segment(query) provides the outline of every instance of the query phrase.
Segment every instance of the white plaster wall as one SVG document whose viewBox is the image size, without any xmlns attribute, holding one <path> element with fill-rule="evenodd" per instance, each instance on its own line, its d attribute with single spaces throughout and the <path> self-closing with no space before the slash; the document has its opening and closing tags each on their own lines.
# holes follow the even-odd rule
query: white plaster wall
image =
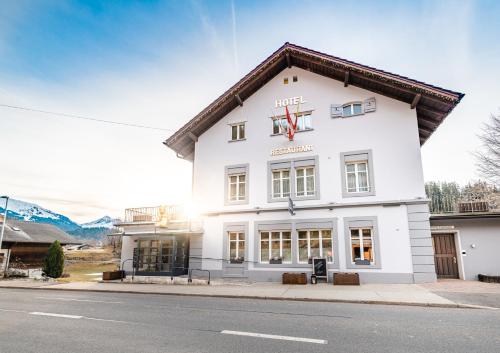
<svg viewBox="0 0 500 353">
<path fill-rule="evenodd" d="M 133 250 L 136 246 L 135 240 L 138 238 L 135 236 L 123 236 L 122 240 L 121 261 L 122 262 L 128 259 L 132 259 L 133 257 Z M 132 260 L 128 261 L 124 264 L 124 270 L 127 271 L 132 271 L 133 269 L 133 265 Z"/>
<path fill-rule="evenodd" d="M 247 239 L 247 246 L 249 250 L 249 261 L 258 261 L 258 257 L 254 253 L 255 230 L 254 221 L 269 221 L 297 219 L 337 218 L 337 226 L 339 250 L 339 257 L 340 271 L 346 271 L 346 259 L 345 248 L 349 248 L 351 244 L 345 244 L 343 217 L 364 216 L 376 216 L 378 220 L 378 235 L 382 269 L 357 269 L 356 272 L 413 273 L 411 259 L 410 242 L 408 234 L 408 225 L 405 206 L 388 207 L 375 206 L 371 207 L 364 207 L 342 208 L 331 210 L 299 210 L 295 216 L 290 216 L 288 212 L 272 212 L 257 214 L 247 214 L 212 216 L 204 219 L 203 258 L 213 258 L 220 259 L 228 256 L 223 253 L 223 222 L 249 222 L 249 233 Z M 221 270 L 221 261 L 203 260 L 203 269 Z M 272 271 L 285 271 L 287 267 L 259 268 L 254 268 L 253 264 L 249 264 L 249 270 Z"/>
<path fill-rule="evenodd" d="M 432 226 L 455 226 L 455 230 L 450 232 L 458 231 L 461 248 L 457 248 L 457 255 L 461 256 L 464 269 L 464 279 L 469 280 L 477 280 L 477 275 L 480 274 L 500 276 L 500 219 L 468 219 L 466 220 L 447 220 L 431 221 Z M 460 253 L 465 250 L 465 255 Z M 470 245 L 475 244 L 474 248 Z"/>
<path fill-rule="evenodd" d="M 241 205 L 224 206 L 224 166 L 245 163 L 250 163 L 250 195 L 248 207 L 269 207 L 267 201 L 267 161 L 311 155 L 319 155 L 320 190 L 320 200 L 296 201 L 301 205 L 334 202 L 373 201 L 417 198 L 425 196 L 416 114 L 409 105 L 353 86 L 345 88 L 342 83 L 298 68 L 293 67 L 284 71 L 244 102 L 243 107 L 238 107 L 199 137 L 196 147 L 194 166 L 193 198 L 201 211 L 243 208 Z M 376 195 L 343 199 L 341 191 L 340 152 L 371 149 L 373 153 L 374 175 Z M 312 116 L 313 131 L 297 133 L 294 142 L 290 142 L 282 136 L 272 136 L 271 110 L 274 106 L 274 100 L 293 96 L 303 96 L 307 103 L 301 106 L 301 110 L 314 109 Z M 330 115 L 330 105 L 366 99 L 376 97 L 377 107 L 375 112 L 353 117 L 332 119 Z M 312 144 L 314 151 L 271 157 L 270 152 L 273 148 L 299 145 Z M 230 142 L 230 128 L 227 124 L 246 120 L 246 141 Z M 298 75 L 298 83 L 290 82 L 293 75 Z M 283 85 L 283 77 L 289 77 L 290 84 Z M 280 206 L 278 202 L 271 206 Z"/>
</svg>

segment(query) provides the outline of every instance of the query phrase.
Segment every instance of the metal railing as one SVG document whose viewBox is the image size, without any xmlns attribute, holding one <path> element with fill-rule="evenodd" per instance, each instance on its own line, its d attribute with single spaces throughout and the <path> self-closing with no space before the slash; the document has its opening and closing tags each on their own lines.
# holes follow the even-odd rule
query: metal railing
<svg viewBox="0 0 500 353">
<path fill-rule="evenodd" d="M 184 211 L 182 207 L 178 205 L 170 205 L 168 206 L 142 207 L 138 208 L 131 208 L 125 209 L 125 215 L 124 222 L 158 222 L 166 217 L 169 220 L 178 220 L 185 219 Z"/>
<path fill-rule="evenodd" d="M 466 200 L 455 198 L 431 197 L 429 205 L 431 214 L 458 213 L 467 213 L 488 212 L 495 211 L 497 208 L 495 204 L 490 201 L 484 199 L 470 200 Z"/>
</svg>

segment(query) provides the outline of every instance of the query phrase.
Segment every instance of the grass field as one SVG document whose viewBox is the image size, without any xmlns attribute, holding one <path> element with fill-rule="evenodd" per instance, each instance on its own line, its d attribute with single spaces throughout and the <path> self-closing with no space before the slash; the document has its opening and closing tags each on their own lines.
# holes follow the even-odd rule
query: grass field
<svg viewBox="0 0 500 353">
<path fill-rule="evenodd" d="M 102 272 L 107 271 L 113 271 L 118 269 L 118 264 L 112 263 L 86 262 L 81 262 L 79 263 L 72 263 L 66 264 L 64 269 L 64 273 L 67 273 L 71 276 L 67 278 L 59 278 L 58 281 L 61 282 L 72 282 L 93 281 L 102 280 Z"/>
</svg>

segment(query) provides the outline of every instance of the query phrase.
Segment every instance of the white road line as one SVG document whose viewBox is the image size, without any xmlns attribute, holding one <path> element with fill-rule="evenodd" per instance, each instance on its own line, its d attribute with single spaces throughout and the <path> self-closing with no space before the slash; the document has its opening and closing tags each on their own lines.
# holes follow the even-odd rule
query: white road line
<svg viewBox="0 0 500 353">
<path fill-rule="evenodd" d="M 5 312 L 11 312 L 24 313 L 28 313 L 25 311 L 20 310 L 8 309 L 0 309 L 0 311 Z"/>
<path fill-rule="evenodd" d="M 53 313 L 35 312 L 29 312 L 30 315 L 46 316 L 55 317 L 67 318 L 76 319 L 80 319 L 84 317 L 82 316 L 74 315 L 70 315 Z"/>
<path fill-rule="evenodd" d="M 37 297 L 37 299 L 57 300 L 66 301 L 86 302 L 100 303 L 113 304 L 121 304 L 124 302 L 112 301 L 102 301 L 98 300 L 82 299 L 67 298 L 61 297 Z"/>
<path fill-rule="evenodd" d="M 326 344 L 329 342 L 326 340 L 315 339 L 296 337 L 291 336 L 273 335 L 258 333 L 246 332 L 238 331 L 224 330 L 220 332 L 223 334 L 235 335 L 255 337 L 272 339 L 283 340 L 303 342 L 319 344 Z"/>
</svg>

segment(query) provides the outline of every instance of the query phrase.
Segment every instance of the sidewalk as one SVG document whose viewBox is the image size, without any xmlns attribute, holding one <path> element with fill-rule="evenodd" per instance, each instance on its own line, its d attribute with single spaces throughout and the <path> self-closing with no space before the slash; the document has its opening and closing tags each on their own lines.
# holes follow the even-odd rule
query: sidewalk
<svg viewBox="0 0 500 353">
<path fill-rule="evenodd" d="M 274 283 L 238 283 L 205 285 L 195 284 L 144 284 L 113 282 L 103 283 L 85 282 L 62 283 L 21 280 L 2 280 L 0 284 L 0 288 L 20 288 L 56 290 L 104 292 L 150 294 L 198 296 L 279 300 L 289 300 L 356 303 L 401 305 L 447 307 L 469 307 L 442 297 L 419 285 L 413 284 L 367 284 L 359 286 L 335 286 L 331 284 L 303 285 L 285 285 Z"/>
</svg>

